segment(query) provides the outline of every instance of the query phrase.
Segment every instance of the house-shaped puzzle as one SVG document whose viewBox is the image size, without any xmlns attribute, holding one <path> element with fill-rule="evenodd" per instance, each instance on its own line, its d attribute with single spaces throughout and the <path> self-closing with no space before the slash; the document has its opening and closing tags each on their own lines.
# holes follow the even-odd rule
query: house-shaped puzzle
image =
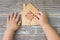
<svg viewBox="0 0 60 40">
<path fill-rule="evenodd" d="M 34 19 L 33 14 L 35 14 L 38 13 L 38 9 L 35 8 L 35 7 L 30 3 L 27 4 L 27 5 L 23 4 L 23 10 L 20 13 L 22 15 L 22 25 L 38 25 L 38 23 L 36 23 L 36 20 Z M 29 11 L 31 15 L 28 15 L 29 14 Z M 29 20 L 29 18 L 31 19 L 32 18 L 32 20 Z M 26 15 L 28 16 L 26 17 Z M 28 17 L 30 17 L 28 18 Z"/>
</svg>

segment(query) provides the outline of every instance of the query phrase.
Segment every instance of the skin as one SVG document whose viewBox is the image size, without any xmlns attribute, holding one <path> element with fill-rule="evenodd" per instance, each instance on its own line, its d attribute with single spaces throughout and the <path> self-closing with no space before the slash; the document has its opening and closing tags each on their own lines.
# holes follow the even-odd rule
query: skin
<svg viewBox="0 0 60 40">
<path fill-rule="evenodd" d="M 59 36 L 56 31 L 52 28 L 52 26 L 49 24 L 49 22 L 48 22 L 48 17 L 47 17 L 47 14 L 45 14 L 45 12 L 39 12 L 38 14 L 36 14 L 37 17 L 35 17 L 36 22 L 39 23 L 45 33 L 47 38 L 47 40 L 60 40 Z M 39 17 L 37 18 L 37 17 Z M 38 18 L 40 18 L 38 19 Z"/>
<path fill-rule="evenodd" d="M 3 40 L 15 40 L 13 39 L 15 31 L 17 31 L 19 28 L 21 24 L 21 20 L 19 20 L 19 16 L 21 16 L 16 13 L 14 13 L 10 15 L 7 17 L 7 27 L 3 37 Z"/>
<path fill-rule="evenodd" d="M 52 28 L 48 21 L 48 19 L 47 15 L 43 12 L 39 12 L 39 14 L 37 14 L 34 16 L 36 20 L 36 21 L 42 28 L 46 35 L 47 39 L 48 40 L 60 40 L 59 37 L 59 36 L 56 31 Z M 19 14 L 18 16 L 15 12 L 14 14 L 9 15 L 7 19 L 7 26 L 6 30 L 4 34 L 3 40 L 15 40 L 13 39 L 14 35 L 15 31 L 17 31 L 19 28 L 21 24 L 21 20 L 18 21 L 19 17 Z M 17 15 L 17 16 L 16 17 L 16 15 Z"/>
</svg>

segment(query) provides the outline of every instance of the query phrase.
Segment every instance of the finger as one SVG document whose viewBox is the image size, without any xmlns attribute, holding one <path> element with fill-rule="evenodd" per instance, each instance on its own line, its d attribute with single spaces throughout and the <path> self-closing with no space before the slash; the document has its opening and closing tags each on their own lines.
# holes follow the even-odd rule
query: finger
<svg viewBox="0 0 60 40">
<path fill-rule="evenodd" d="M 42 12 L 43 14 L 43 16 L 49 16 L 45 13 L 47 12 Z"/>
<path fill-rule="evenodd" d="M 7 20 L 10 20 L 10 14 L 7 18 Z"/>
<path fill-rule="evenodd" d="M 37 22 L 39 19 L 35 17 L 34 18 Z"/>
<path fill-rule="evenodd" d="M 46 15 L 46 12 L 42 11 L 38 12 L 42 15 Z"/>
<path fill-rule="evenodd" d="M 14 11 L 12 14 L 12 19 L 14 15 Z"/>
<path fill-rule="evenodd" d="M 47 15 L 46 12 L 43 12 L 44 15 Z"/>
<path fill-rule="evenodd" d="M 41 15 L 39 15 L 38 13 L 33 16 L 36 17 L 38 20 Z"/>
<path fill-rule="evenodd" d="M 19 20 L 18 25 L 21 25 L 22 22 L 20 21 Z"/>
<path fill-rule="evenodd" d="M 43 15 L 42 11 L 41 11 L 37 13 L 41 14 L 39 15 Z"/>
<path fill-rule="evenodd" d="M 18 23 L 20 20 L 20 15 L 18 14 L 15 21 Z"/>
<path fill-rule="evenodd" d="M 13 20 L 15 20 L 18 14 L 19 13 L 14 13 Z"/>
<path fill-rule="evenodd" d="M 35 16 L 33 21 L 34 21 L 37 25 L 39 21 Z"/>
<path fill-rule="evenodd" d="M 13 17 L 13 14 L 10 14 L 10 21 Z"/>
<path fill-rule="evenodd" d="M 41 12 L 43 11 L 41 11 L 36 14 L 35 15 L 35 16 L 38 20 L 40 17 L 40 16 L 45 15 Z"/>
</svg>

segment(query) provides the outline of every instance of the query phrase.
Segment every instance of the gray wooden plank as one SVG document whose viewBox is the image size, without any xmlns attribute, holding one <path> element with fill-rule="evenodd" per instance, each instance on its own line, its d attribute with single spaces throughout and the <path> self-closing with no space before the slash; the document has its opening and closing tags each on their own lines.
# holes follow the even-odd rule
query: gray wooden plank
<svg viewBox="0 0 60 40">
<path fill-rule="evenodd" d="M 26 0 L 26 2 L 31 2 L 35 4 L 43 4 L 43 6 L 48 6 L 52 7 L 56 6 L 60 6 L 60 0 L 33 0 L 29 1 L 31 0 Z"/>
<path fill-rule="evenodd" d="M 47 40 L 46 36 L 44 35 L 15 35 L 14 38 L 14 40 Z M 4 39 L 3 38 L 3 35 L 0 35 L 0 40 Z"/>
<path fill-rule="evenodd" d="M 7 14 L 13 11 L 19 12 L 22 8 L 22 4 L 24 3 L 24 0 L 0 0 L 0 14 L 3 13 Z"/>
<path fill-rule="evenodd" d="M 60 16 L 51 16 L 47 17 L 49 18 L 49 23 L 52 25 L 60 25 Z M 0 24 L 3 28 L 4 27 L 6 26 L 7 16 L 0 16 Z"/>
<path fill-rule="evenodd" d="M 40 26 L 32 26 L 32 27 L 21 27 L 21 29 L 18 30 L 18 31 L 15 33 L 14 40 L 46 40 L 46 37 L 45 34 L 43 33 L 43 30 L 40 28 Z M 0 27 L 0 39 L 2 39 L 3 38 L 3 35 L 5 31 L 5 28 L 2 27 Z M 60 34 L 60 29 L 58 28 L 58 26 L 56 26 L 57 28 L 54 29 Z M 28 31 L 29 33 L 28 35 L 26 31 Z M 25 34 L 20 32 L 26 32 Z M 36 35 L 35 33 L 37 33 Z M 55 26 L 54 26 L 55 27 Z M 33 33 L 32 32 L 33 32 Z"/>
<path fill-rule="evenodd" d="M 14 40 L 46 40 L 46 39 L 45 35 L 14 35 Z M 0 40 L 2 40 L 4 35 L 0 35 Z"/>
<path fill-rule="evenodd" d="M 44 11 L 48 13 L 49 14 L 59 14 L 60 12 L 59 13 L 60 9 L 60 4 L 58 4 L 60 1 L 60 0 L 30 0 L 32 1 L 29 0 L 24 1 L 28 3 L 30 2 L 41 11 Z M 58 1 L 59 1 L 59 2 L 58 3 Z"/>
<path fill-rule="evenodd" d="M 26 4 L 31 2 L 38 9 L 42 11 L 44 11 L 47 12 L 48 15 L 50 15 L 49 17 L 49 22 L 53 27 L 60 34 L 60 0 L 0 0 L 0 40 L 2 40 L 2 37 L 4 33 L 6 28 L 6 18 L 8 14 L 11 14 L 13 11 L 20 12 L 22 10 L 22 5 L 23 3 L 26 3 Z M 46 40 L 45 36 L 43 31 L 42 28 L 40 26 L 23 26 L 15 34 L 17 34 L 15 35 L 15 38 L 14 38 L 15 40 L 40 40 L 41 39 L 41 40 Z M 51 15 L 53 15 L 52 17 Z M 38 34 L 39 36 L 37 36 Z M 50 14 L 52 14 L 50 15 Z M 57 14 L 55 15 L 55 14 Z M 57 16 L 56 15 L 57 15 Z"/>
<path fill-rule="evenodd" d="M 15 40 L 46 40 L 46 37 L 45 36 L 37 35 L 15 35 Z"/>
<path fill-rule="evenodd" d="M 21 34 L 34 35 L 44 35 L 45 34 L 42 28 L 40 27 L 42 26 L 29 26 L 31 27 L 27 26 L 21 26 L 21 28 L 19 28 L 18 32 L 17 30 L 15 34 Z M 52 26 L 53 29 L 56 30 L 59 35 L 60 33 L 60 26 Z M 4 34 L 4 33 L 6 29 L 5 27 L 0 27 L 0 34 Z"/>
<path fill-rule="evenodd" d="M 49 19 L 49 23 L 52 25 L 60 25 L 60 17 L 58 16 L 51 16 L 47 19 Z"/>
<path fill-rule="evenodd" d="M 5 14 L 3 13 L 7 14 L 13 11 L 20 12 L 22 8 L 22 4 L 25 3 L 30 3 L 30 2 L 36 7 L 40 10 L 45 11 L 49 14 L 53 14 L 51 13 L 55 14 L 59 14 L 60 12 L 59 13 L 60 9 L 60 3 L 59 5 L 60 1 L 60 0 L 8 0 L 10 1 L 6 0 L 0 0 L 0 15 L 1 13 Z M 58 1 L 59 1 L 59 2 L 58 3 Z"/>
</svg>

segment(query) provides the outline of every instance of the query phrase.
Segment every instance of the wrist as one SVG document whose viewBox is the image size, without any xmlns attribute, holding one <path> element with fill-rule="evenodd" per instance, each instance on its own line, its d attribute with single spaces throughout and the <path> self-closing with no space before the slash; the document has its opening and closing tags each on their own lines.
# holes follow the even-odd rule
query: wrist
<svg viewBox="0 0 60 40">
<path fill-rule="evenodd" d="M 41 27 L 50 26 L 49 22 L 48 24 L 44 24 L 40 26 L 43 26 Z"/>
<path fill-rule="evenodd" d="M 9 36 L 14 35 L 14 32 L 9 30 L 6 30 L 4 34 L 5 36 Z"/>
<path fill-rule="evenodd" d="M 7 29 L 6 28 L 6 32 L 13 33 L 14 33 L 14 31 Z"/>
</svg>

